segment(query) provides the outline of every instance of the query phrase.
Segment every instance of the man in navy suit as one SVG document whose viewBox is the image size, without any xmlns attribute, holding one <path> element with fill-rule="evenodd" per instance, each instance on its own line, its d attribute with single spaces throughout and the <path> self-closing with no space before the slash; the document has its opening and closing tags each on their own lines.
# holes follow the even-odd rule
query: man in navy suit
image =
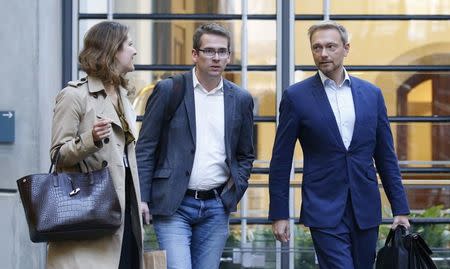
<svg viewBox="0 0 450 269">
<path fill-rule="evenodd" d="M 394 216 L 393 229 L 398 225 L 409 227 L 408 215 L 409 209 L 401 178 L 384 100 L 380 89 L 368 82 L 349 75 L 343 66 L 343 60 L 349 52 L 348 34 L 344 27 L 332 21 L 323 21 L 310 27 L 308 32 L 314 61 L 319 70 L 316 75 L 291 86 L 284 91 L 280 106 L 279 122 L 270 167 L 269 183 L 270 195 L 270 206 L 269 217 L 273 222 L 272 229 L 277 240 L 284 242 L 289 241 L 289 180 L 295 143 L 299 139 L 304 155 L 304 170 L 302 188 L 302 201 L 300 222 L 310 228 L 315 249 L 321 269 L 372 269 L 375 258 L 378 229 L 381 222 L 381 202 L 376 173 L 378 171 Z"/>
<path fill-rule="evenodd" d="M 226 66 L 230 61 L 230 33 L 223 27 L 214 23 L 203 25 L 196 29 L 193 39 L 192 59 L 195 65 L 191 72 L 183 74 L 185 89 L 180 103 L 173 115 L 168 115 L 175 96 L 174 91 L 180 91 L 172 79 L 166 79 L 157 84 L 147 106 L 136 149 L 144 219 L 148 225 L 152 214 L 154 227 L 161 250 L 166 250 L 168 268 L 199 269 L 213 269 L 219 267 L 220 258 L 228 236 L 229 213 L 235 211 L 237 204 L 246 190 L 254 158 L 253 141 L 253 100 L 250 94 L 221 76 Z"/>
</svg>

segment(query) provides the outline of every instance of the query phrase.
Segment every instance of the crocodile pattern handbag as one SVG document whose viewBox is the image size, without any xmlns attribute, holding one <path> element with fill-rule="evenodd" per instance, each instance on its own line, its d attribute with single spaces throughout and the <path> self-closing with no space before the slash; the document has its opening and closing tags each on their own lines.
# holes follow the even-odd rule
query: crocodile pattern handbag
<svg viewBox="0 0 450 269">
<path fill-rule="evenodd" d="M 23 177 L 17 180 L 17 184 L 29 229 L 30 238 L 32 242 L 42 242 L 72 240 L 93 239 L 114 233 L 121 226 L 121 210 L 119 201 L 107 166 L 99 170 L 83 173 L 59 173 L 52 169 L 59 157 L 59 150 L 56 159 L 51 165 L 48 174 L 34 174 Z"/>
</svg>

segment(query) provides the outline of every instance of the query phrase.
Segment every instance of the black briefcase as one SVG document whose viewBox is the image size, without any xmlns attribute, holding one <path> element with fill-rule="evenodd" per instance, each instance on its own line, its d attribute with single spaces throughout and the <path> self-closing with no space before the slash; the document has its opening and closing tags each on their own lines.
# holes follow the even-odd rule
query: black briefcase
<svg viewBox="0 0 450 269">
<path fill-rule="evenodd" d="M 398 226 L 395 230 L 390 230 L 385 242 L 385 245 L 378 251 L 376 262 L 376 269 L 437 269 L 430 256 L 432 252 L 419 233 L 408 233 L 406 229 L 402 226 Z"/>
</svg>

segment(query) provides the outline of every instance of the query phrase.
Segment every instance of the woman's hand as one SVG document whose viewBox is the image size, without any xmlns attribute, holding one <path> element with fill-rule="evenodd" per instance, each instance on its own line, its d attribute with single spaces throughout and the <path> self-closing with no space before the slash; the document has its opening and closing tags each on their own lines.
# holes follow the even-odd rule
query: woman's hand
<svg viewBox="0 0 450 269">
<path fill-rule="evenodd" d="M 100 120 L 95 122 L 92 129 L 92 134 L 94 142 L 102 141 L 104 139 L 110 136 L 111 132 L 111 127 L 112 129 L 111 123 L 112 121 L 108 119 L 102 119 Z"/>
</svg>

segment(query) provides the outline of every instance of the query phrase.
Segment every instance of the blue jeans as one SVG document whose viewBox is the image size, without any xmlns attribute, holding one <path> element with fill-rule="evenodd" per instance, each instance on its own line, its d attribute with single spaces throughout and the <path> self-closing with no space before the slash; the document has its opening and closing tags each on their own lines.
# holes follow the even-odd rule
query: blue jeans
<svg viewBox="0 0 450 269">
<path fill-rule="evenodd" d="M 153 224 L 159 244 L 160 249 L 166 250 L 168 269 L 214 269 L 219 267 L 221 256 L 228 236 L 229 228 L 229 213 L 226 212 L 220 198 L 205 200 L 197 200 L 193 197 L 185 196 L 178 210 L 171 216 L 165 216 L 153 215 Z"/>
</svg>

